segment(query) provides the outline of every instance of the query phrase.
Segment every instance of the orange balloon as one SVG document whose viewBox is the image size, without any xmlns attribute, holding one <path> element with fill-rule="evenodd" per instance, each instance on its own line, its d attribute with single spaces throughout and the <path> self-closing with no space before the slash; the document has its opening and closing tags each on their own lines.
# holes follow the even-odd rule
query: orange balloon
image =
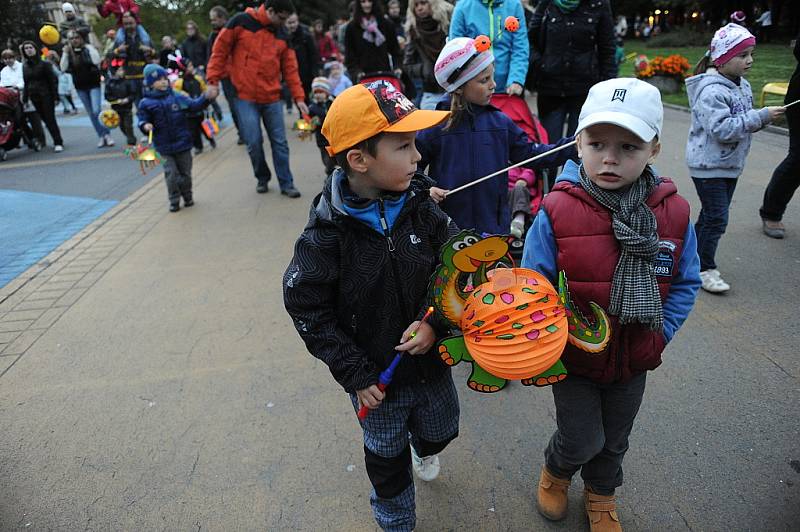
<svg viewBox="0 0 800 532">
<path fill-rule="evenodd" d="M 566 311 L 551 283 L 540 273 L 523 268 L 493 270 L 489 281 L 477 287 L 468 298 L 462 314 L 461 327 L 468 351 L 481 367 L 495 376 L 508 379 L 527 379 L 535 376 L 551 367 L 561 355 L 567 342 L 568 332 Z"/>
<path fill-rule="evenodd" d="M 511 32 L 515 32 L 519 29 L 520 25 L 519 21 L 516 17 L 512 16 L 508 16 L 504 21 L 505 29 Z"/>
<path fill-rule="evenodd" d="M 491 45 L 491 41 L 489 37 L 485 35 L 480 35 L 475 38 L 474 45 L 477 52 L 481 53 L 490 49 Z"/>
</svg>

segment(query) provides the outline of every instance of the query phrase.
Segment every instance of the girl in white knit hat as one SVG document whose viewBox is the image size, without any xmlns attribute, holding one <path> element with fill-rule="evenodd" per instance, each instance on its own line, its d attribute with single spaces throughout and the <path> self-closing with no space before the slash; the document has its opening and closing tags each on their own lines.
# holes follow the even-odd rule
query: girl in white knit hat
<svg viewBox="0 0 800 532">
<path fill-rule="evenodd" d="M 686 160 L 701 203 L 701 210 L 695 225 L 701 268 L 702 289 L 712 293 L 726 293 L 731 287 L 722 277 L 715 261 L 717 246 L 727 227 L 729 209 L 738 178 L 741 174 L 750 148 L 752 133 L 762 129 L 784 113 L 784 108 L 779 106 L 753 109 L 753 99 L 751 87 L 745 77 L 752 66 L 756 39 L 746 28 L 730 22 L 715 33 L 708 52 L 695 69 L 695 75 L 685 80 L 691 110 L 691 125 L 686 150 Z"/>
<path fill-rule="evenodd" d="M 438 82 L 448 95 L 436 108 L 451 110 L 449 121 L 418 133 L 416 145 L 423 158 L 418 164 L 419 171 L 428 170 L 430 176 L 437 181 L 438 187 L 431 187 L 431 196 L 450 217 L 463 229 L 475 229 L 480 233 L 509 234 L 511 223 L 507 172 L 445 198 L 445 193 L 449 190 L 573 140 L 571 137 L 559 140 L 556 144 L 536 144 L 507 116 L 490 103 L 495 87 L 493 58 L 488 37 L 480 36 L 475 39 L 460 37 L 448 41 L 439 55 L 434 68 L 434 74 Z M 530 164 L 531 169 L 559 166 L 575 154 L 574 148 L 568 148 Z"/>
</svg>

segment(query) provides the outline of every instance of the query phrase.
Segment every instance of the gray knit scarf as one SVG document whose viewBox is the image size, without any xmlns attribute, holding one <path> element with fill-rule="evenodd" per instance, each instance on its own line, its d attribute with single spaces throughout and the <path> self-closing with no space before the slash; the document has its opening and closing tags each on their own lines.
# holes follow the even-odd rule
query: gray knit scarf
<svg viewBox="0 0 800 532">
<path fill-rule="evenodd" d="M 621 324 L 638 322 L 648 326 L 652 330 L 660 330 L 663 325 L 663 308 L 653 265 L 658 252 L 657 222 L 654 214 L 645 202 L 656 186 L 656 178 L 648 164 L 639 179 L 626 189 L 615 191 L 603 190 L 589 179 L 582 164 L 580 170 L 580 183 L 590 196 L 611 211 L 614 235 L 621 247 L 621 253 L 614 272 L 608 313 L 618 316 Z"/>
</svg>

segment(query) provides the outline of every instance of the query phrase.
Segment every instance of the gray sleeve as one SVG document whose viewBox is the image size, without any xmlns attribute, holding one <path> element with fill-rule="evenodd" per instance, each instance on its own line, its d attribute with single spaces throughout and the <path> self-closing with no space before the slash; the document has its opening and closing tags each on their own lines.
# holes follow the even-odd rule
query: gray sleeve
<svg viewBox="0 0 800 532">
<path fill-rule="evenodd" d="M 722 91 L 716 89 L 713 85 L 703 90 L 697 102 L 698 106 L 696 110 L 699 118 L 707 124 L 706 128 L 710 135 L 720 142 L 734 142 L 744 140 L 752 133 L 761 129 L 768 124 L 762 118 L 760 110 L 751 109 L 742 114 L 732 114 L 730 104 Z"/>
</svg>

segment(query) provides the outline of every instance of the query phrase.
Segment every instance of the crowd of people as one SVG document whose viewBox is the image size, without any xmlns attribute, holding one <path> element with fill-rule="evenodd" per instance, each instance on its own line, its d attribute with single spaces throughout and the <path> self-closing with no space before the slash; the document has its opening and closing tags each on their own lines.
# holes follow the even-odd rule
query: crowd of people
<svg viewBox="0 0 800 532">
<path fill-rule="evenodd" d="M 58 153 L 65 148 L 54 110 L 60 101 L 65 113 L 75 113 L 72 86 L 92 121 L 101 148 L 115 145 L 100 117 L 102 94 L 117 114 L 128 145 L 136 142 L 136 128 L 150 135 L 163 160 L 170 212 L 194 205 L 191 156 L 216 143 L 204 124 L 208 116 L 222 117 L 216 98 L 223 92 L 242 145 L 246 145 L 258 193 L 269 193 L 273 169 L 282 195 L 297 199 L 284 118 L 296 109 L 312 126 L 327 177 L 284 279 L 285 304 L 310 352 L 328 365 L 356 408 L 373 412 L 362 422 L 366 468 L 373 487 L 370 499 L 376 523 L 386 530 L 412 530 L 416 524 L 412 470 L 425 481 L 439 474 L 438 454 L 458 435 L 458 400 L 450 374 L 432 347 L 447 332 L 442 324 L 419 319 L 427 305 L 428 281 L 440 247 L 463 228 L 482 234 L 510 234 L 525 242 L 522 265 L 537 270 L 555 284 L 562 269 L 570 279 L 571 298 L 585 309 L 591 300 L 607 310 L 616 339 L 597 354 L 569 346 L 562 357 L 571 377 L 553 387 L 558 428 L 546 449 L 537 492 L 537 509 L 550 520 L 566 516 L 569 481 L 579 470 L 584 479 L 586 508 L 592 531 L 621 530 L 613 495 L 622 482 L 622 462 L 649 371 L 660 365 L 660 354 L 688 316 L 699 288 L 716 294 L 730 290 L 715 261 L 717 246 L 726 228 L 731 200 L 749 150 L 751 136 L 786 112 L 783 106 L 752 109 L 752 93 L 745 77 L 752 65 L 756 38 L 735 19 L 715 33 L 709 52 L 686 83 L 693 114 L 685 158 L 702 207 L 695 225 L 690 222 L 688 204 L 671 180 L 658 175 L 653 165 L 662 145 L 663 108 L 658 90 L 641 80 L 617 78 L 617 42 L 628 26 L 613 18 L 609 0 L 550 0 L 533 7 L 522 0 L 409 0 L 405 15 L 398 0 L 354 0 L 351 12 L 327 28 L 321 19 L 306 27 L 291 0 L 270 0 L 231 16 L 221 5 L 210 9 L 211 34 L 205 40 L 194 20 L 186 23 L 183 43 L 164 35 L 158 50 L 140 21 L 135 1 L 98 1 L 98 13 L 118 18 L 101 52 L 89 43 L 87 23 L 65 2 L 60 53 L 25 40 L 18 51 L 4 50 L 0 84 L 21 90 L 21 103 L 34 148 L 44 146 L 42 120 Z M 792 138 L 789 156 L 775 172 L 760 210 L 766 235 L 783 238 L 781 217 L 797 185 L 796 108 L 789 113 Z M 398 371 L 390 394 L 377 385 L 395 350 L 417 356 Z M 501 171 L 512 163 L 524 163 L 526 172 L 546 171 L 548 196 L 528 174 Z M 525 89 L 536 92 L 539 123 L 523 99 Z M 499 175 L 451 196 L 451 191 L 491 173 Z M 272 170 L 265 159 L 262 125 L 271 144 Z M 789 93 L 797 97 L 797 73 Z"/>
</svg>

